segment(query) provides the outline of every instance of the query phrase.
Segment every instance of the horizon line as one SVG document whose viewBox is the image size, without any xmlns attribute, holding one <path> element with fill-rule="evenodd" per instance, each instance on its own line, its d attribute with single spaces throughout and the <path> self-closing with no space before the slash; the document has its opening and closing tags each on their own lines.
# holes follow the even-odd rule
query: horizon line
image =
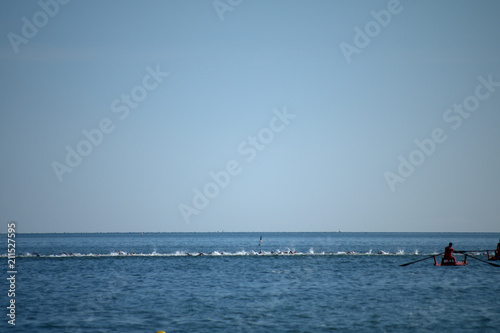
<svg viewBox="0 0 500 333">
<path fill-rule="evenodd" d="M 47 231 L 48 232 L 16 232 L 17 235 L 22 234 L 151 234 L 174 233 L 245 233 L 314 233 L 383 233 L 473 233 L 477 234 L 484 233 L 492 233 L 490 234 L 500 233 L 500 231 L 70 231 L 72 232 L 64 231 L 51 232 Z M 0 235 L 6 234 L 8 233 L 0 232 Z"/>
</svg>

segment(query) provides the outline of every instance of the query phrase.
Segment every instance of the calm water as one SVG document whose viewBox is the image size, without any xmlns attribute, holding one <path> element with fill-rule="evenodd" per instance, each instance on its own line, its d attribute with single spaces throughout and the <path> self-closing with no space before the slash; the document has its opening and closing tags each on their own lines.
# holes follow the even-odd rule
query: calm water
<svg viewBox="0 0 500 333">
<path fill-rule="evenodd" d="M 455 250 L 486 250 L 495 248 L 500 234 L 424 233 L 263 233 L 261 246 L 258 233 L 174 233 L 170 234 L 59 234 L 16 235 L 17 249 L 16 304 L 16 327 L 7 324 L 8 286 L 6 279 L 2 279 L 0 297 L 4 310 L 0 331 L 33 332 L 154 332 L 161 330 L 168 332 L 385 332 L 463 331 L 497 332 L 500 325 L 500 268 L 471 259 L 466 267 L 434 267 L 432 259 L 404 267 L 398 266 L 442 251 L 449 241 L 453 242 Z M 4 233 L 1 237 L 4 248 L 0 268 L 7 277 L 6 238 Z M 286 251 L 298 251 L 293 255 L 276 255 Z M 201 252 L 207 254 L 202 256 L 187 256 Z M 379 250 L 390 254 L 378 255 Z M 264 255 L 254 254 L 262 250 Z M 351 251 L 356 255 L 344 254 Z"/>
</svg>

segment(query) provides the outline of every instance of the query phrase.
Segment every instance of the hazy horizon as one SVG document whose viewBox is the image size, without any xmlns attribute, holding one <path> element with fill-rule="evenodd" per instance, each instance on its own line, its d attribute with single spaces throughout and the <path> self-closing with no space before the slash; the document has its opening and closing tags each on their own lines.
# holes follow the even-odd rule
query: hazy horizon
<svg viewBox="0 0 500 333">
<path fill-rule="evenodd" d="M 338 231 L 261 231 L 191 231 L 143 231 L 145 232 L 137 231 L 122 231 L 118 232 L 110 231 L 104 231 L 94 232 L 91 231 L 87 232 L 16 232 L 16 234 L 26 234 L 24 235 L 33 234 L 165 234 L 169 233 L 186 234 L 205 233 L 209 234 L 214 233 L 252 233 L 257 235 L 261 235 L 277 233 L 339 233 Z M 341 231 L 340 233 L 353 234 L 357 233 L 372 234 L 382 233 L 385 234 L 391 233 L 426 234 L 494 234 L 498 234 L 498 232 L 452 232 L 454 231 L 446 232 L 439 232 L 433 231 L 429 232 L 423 231 L 408 231 L 404 232 L 390 231 Z"/>
<path fill-rule="evenodd" d="M 6 224 L 16 220 L 20 233 L 86 232 L 321 232 L 500 232 L 500 130 L 500 41 L 495 37 L 500 28 L 499 1 L 326 1 L 281 0 L 271 1 L 93 1 L 42 0 L 0 2 L 0 60 L 3 68 L 0 80 L 0 219 Z"/>
</svg>

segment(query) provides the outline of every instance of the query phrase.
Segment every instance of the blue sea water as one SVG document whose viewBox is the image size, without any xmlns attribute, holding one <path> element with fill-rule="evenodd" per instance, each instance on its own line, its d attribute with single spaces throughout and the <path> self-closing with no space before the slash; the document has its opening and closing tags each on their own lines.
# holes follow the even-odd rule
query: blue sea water
<svg viewBox="0 0 500 333">
<path fill-rule="evenodd" d="M 4 278 L 0 284 L 0 299 L 4 313 L 0 328 L 2 332 L 154 332 L 161 330 L 167 332 L 433 332 L 498 332 L 500 325 L 500 268 L 469 258 L 467 267 L 434 267 L 432 258 L 404 267 L 399 265 L 442 252 L 448 242 L 453 242 L 456 250 L 482 250 L 473 256 L 485 261 L 486 257 L 481 251 L 496 248 L 500 234 L 484 233 L 164 233 L 123 234 L 16 234 L 16 326 L 7 323 L 9 281 Z M 3 245 L 0 269 L 8 277 L 6 234 L 1 234 Z"/>
</svg>

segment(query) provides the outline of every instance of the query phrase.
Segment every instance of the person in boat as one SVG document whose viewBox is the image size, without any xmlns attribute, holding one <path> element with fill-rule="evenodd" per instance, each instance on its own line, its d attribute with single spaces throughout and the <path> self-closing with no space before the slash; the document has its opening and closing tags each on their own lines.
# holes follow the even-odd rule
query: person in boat
<svg viewBox="0 0 500 333">
<path fill-rule="evenodd" d="M 495 251 L 495 258 L 500 259 L 500 238 L 498 243 L 497 246 L 497 247 Z"/>
<path fill-rule="evenodd" d="M 445 247 L 445 249 L 443 261 L 451 261 L 454 263 L 456 263 L 456 259 L 453 257 L 452 253 L 455 252 L 455 251 L 452 246 L 453 245 L 450 241 L 449 246 Z"/>
</svg>

